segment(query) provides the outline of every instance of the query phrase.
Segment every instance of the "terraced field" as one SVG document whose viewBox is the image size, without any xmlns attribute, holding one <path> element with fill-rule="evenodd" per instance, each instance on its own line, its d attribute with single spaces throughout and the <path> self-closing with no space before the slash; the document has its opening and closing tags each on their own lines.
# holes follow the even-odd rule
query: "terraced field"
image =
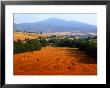
<svg viewBox="0 0 110 88">
<path fill-rule="evenodd" d="M 24 53 L 16 54 L 14 56 L 14 75 L 97 75 L 97 65 L 95 59 L 89 56 L 85 53 L 76 48 L 68 48 L 64 47 L 66 48 L 54 47 L 43 47 L 40 51 L 36 51 Z"/>
</svg>

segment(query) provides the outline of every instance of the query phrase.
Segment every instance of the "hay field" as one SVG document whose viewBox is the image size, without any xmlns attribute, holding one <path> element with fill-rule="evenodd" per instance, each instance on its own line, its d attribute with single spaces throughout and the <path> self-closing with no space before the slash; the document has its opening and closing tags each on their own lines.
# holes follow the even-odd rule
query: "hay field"
<svg viewBox="0 0 110 88">
<path fill-rule="evenodd" d="M 17 41 L 18 39 L 23 40 L 27 38 L 32 39 L 39 38 L 40 37 L 47 38 L 49 36 L 46 34 L 40 34 L 30 33 L 18 32 L 14 32 L 14 36 L 13 34 L 14 38 L 14 41 Z"/>
</svg>

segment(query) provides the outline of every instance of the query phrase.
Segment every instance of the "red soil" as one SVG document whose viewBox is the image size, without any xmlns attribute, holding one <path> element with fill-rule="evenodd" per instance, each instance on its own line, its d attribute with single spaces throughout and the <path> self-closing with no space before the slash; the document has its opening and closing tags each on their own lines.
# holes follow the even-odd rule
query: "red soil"
<svg viewBox="0 0 110 88">
<path fill-rule="evenodd" d="M 15 54 L 14 57 L 14 75 L 97 75 L 97 64 L 95 62 L 93 58 L 87 55 L 83 52 L 77 49 L 66 48 L 52 47 L 46 47 L 42 48 L 40 51 L 26 52 L 28 53 Z"/>
</svg>

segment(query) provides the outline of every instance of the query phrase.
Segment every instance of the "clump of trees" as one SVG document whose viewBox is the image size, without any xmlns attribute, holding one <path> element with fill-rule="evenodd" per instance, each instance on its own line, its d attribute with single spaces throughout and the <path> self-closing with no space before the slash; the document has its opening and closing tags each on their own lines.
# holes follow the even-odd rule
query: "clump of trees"
<svg viewBox="0 0 110 88">
<path fill-rule="evenodd" d="M 48 45 L 50 43 L 45 39 L 47 38 L 40 38 L 39 41 L 42 47 L 44 47 Z"/>
<path fill-rule="evenodd" d="M 97 42 L 90 38 L 80 39 L 74 39 L 76 38 L 72 39 L 66 38 L 62 39 L 52 38 L 49 40 L 49 43 L 53 43 L 55 46 L 56 48 L 56 46 L 59 47 L 67 47 L 74 48 L 78 48 L 83 51 L 84 51 L 88 54 L 89 54 L 94 57 L 97 57 Z"/>
<path fill-rule="evenodd" d="M 40 50 L 41 49 L 41 45 L 39 41 L 36 39 L 34 39 L 29 41 L 23 42 L 19 40 L 20 41 L 14 41 L 14 54 L 26 52 L 31 52 L 36 50 Z"/>
<path fill-rule="evenodd" d="M 75 44 L 75 47 L 79 48 L 79 49 L 84 51 L 88 54 L 96 58 L 97 58 L 97 42 L 96 42 L 93 40 L 84 40 L 78 39 L 80 40 L 76 40 L 74 44 Z"/>
</svg>

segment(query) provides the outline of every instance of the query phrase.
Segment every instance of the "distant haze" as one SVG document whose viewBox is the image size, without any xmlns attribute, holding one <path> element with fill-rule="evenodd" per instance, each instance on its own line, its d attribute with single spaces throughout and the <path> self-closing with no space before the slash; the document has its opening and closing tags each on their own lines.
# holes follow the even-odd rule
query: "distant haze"
<svg viewBox="0 0 110 88">
<path fill-rule="evenodd" d="M 93 25 L 97 25 L 97 14 L 93 13 L 92 14 L 90 13 L 78 13 L 80 14 L 72 13 L 55 13 L 57 14 L 53 13 L 49 13 L 45 14 L 47 13 L 42 14 L 38 13 L 37 15 L 37 13 L 33 14 L 26 14 L 28 13 L 24 14 L 22 14 L 16 13 L 18 14 L 14 14 L 14 23 L 18 24 L 23 23 L 32 23 L 42 21 L 44 21 L 48 19 L 55 18 L 67 21 L 76 21 L 85 23 Z"/>
</svg>

